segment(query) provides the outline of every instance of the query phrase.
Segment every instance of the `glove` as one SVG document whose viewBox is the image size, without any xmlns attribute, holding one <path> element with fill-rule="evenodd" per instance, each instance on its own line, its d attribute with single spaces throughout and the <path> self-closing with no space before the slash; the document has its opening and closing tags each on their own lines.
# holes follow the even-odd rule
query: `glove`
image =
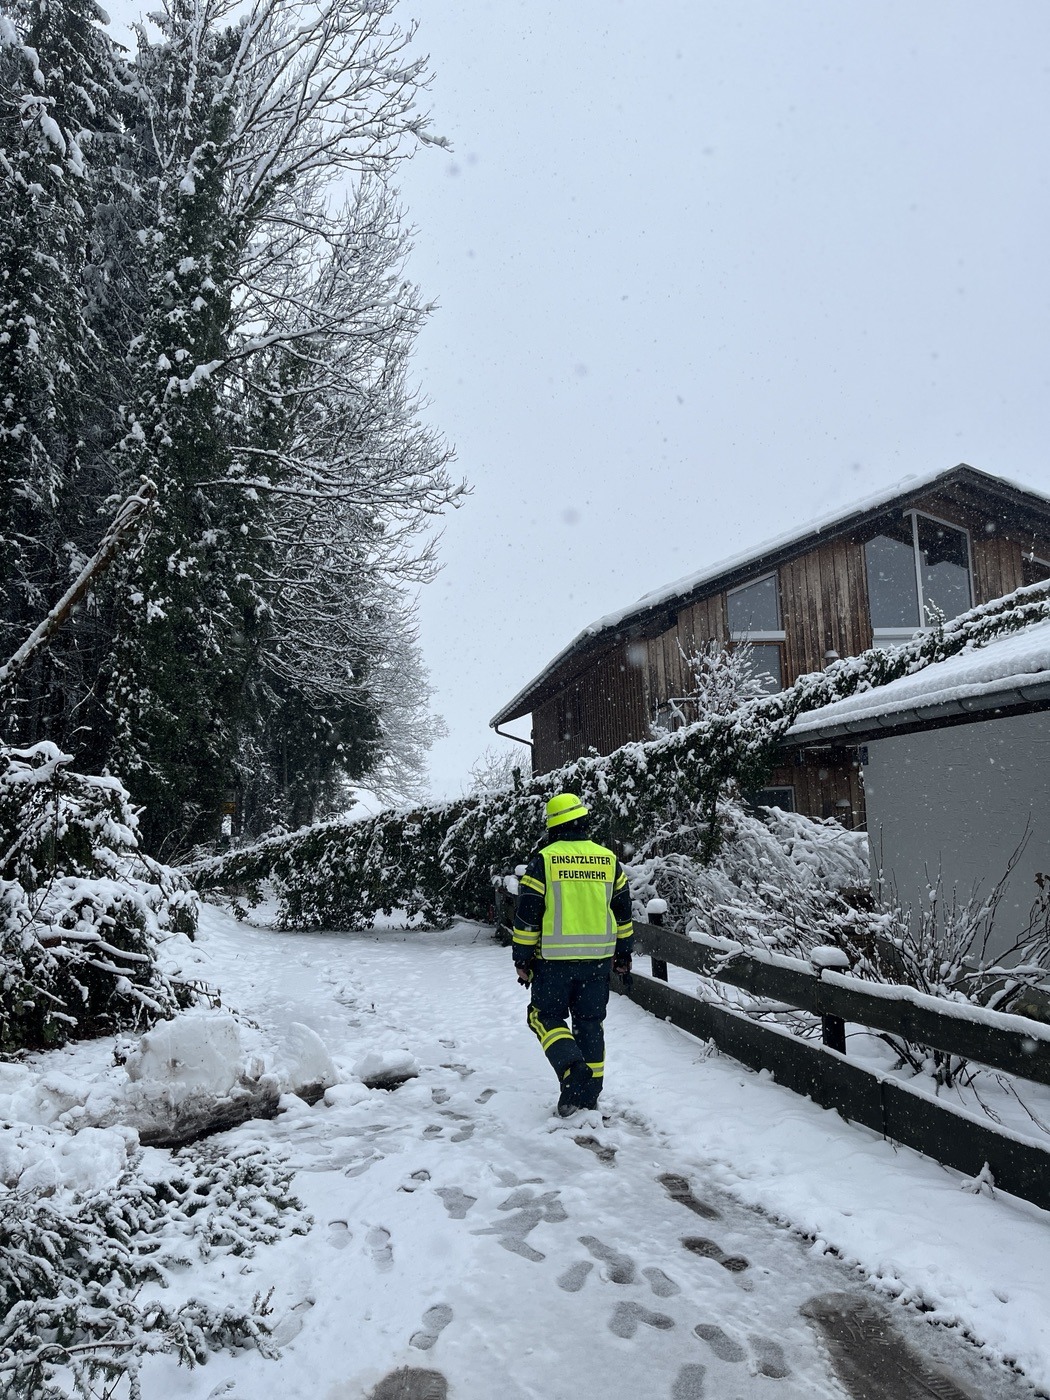
<svg viewBox="0 0 1050 1400">
<path fill-rule="evenodd" d="M 529 987 L 533 979 L 533 969 L 531 962 L 527 963 L 515 963 L 515 970 L 519 984 L 525 987 Z"/>
<path fill-rule="evenodd" d="M 631 993 L 633 989 L 632 958 L 628 952 L 613 957 L 613 970 L 621 979 L 627 992 Z"/>
</svg>

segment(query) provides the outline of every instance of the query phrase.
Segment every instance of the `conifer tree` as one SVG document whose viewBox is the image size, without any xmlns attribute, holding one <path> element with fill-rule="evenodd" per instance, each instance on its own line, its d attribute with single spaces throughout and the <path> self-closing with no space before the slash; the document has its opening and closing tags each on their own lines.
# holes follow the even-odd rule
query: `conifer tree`
<svg viewBox="0 0 1050 1400">
<path fill-rule="evenodd" d="M 94 162 L 114 134 L 112 97 L 117 85 L 118 59 L 102 27 L 105 17 L 92 0 L 20 0 L 0 22 L 0 175 L 4 188 L 0 242 L 0 653 L 12 652 L 44 614 L 83 561 L 82 536 L 96 534 L 96 521 L 84 521 L 80 491 L 95 344 L 86 310 L 85 273 L 97 183 Z M 69 645 L 41 656 L 25 679 L 17 706 L 8 717 L 11 735 L 28 742 L 46 732 L 63 739 L 78 683 L 76 653 Z"/>
</svg>

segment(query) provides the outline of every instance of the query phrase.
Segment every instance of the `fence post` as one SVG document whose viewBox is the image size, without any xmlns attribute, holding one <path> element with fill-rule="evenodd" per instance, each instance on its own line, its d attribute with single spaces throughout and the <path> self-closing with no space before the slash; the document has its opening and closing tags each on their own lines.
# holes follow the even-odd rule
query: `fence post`
<svg viewBox="0 0 1050 1400">
<path fill-rule="evenodd" d="M 810 952 L 810 961 L 819 976 L 826 969 L 841 971 L 849 971 L 849 960 L 844 951 L 835 946 L 816 946 Z M 842 1055 L 846 1054 L 845 1021 L 837 1016 L 825 1015 L 821 1017 L 822 1027 L 822 1044 Z"/>
<path fill-rule="evenodd" d="M 657 927 L 662 927 L 667 908 L 667 902 L 658 898 L 653 898 L 648 901 L 646 908 L 647 922 Z M 651 971 L 654 978 L 668 982 L 668 977 L 667 961 L 651 956 Z"/>
</svg>

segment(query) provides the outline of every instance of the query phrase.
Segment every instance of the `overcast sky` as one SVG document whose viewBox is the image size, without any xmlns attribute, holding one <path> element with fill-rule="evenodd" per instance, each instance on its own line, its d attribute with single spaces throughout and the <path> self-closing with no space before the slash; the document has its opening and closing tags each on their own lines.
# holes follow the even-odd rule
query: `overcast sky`
<svg viewBox="0 0 1050 1400">
<path fill-rule="evenodd" d="M 405 0 L 433 66 L 432 113 L 455 152 L 422 152 L 403 175 L 404 199 L 418 233 L 410 272 L 439 305 L 415 358 L 431 421 L 450 436 L 475 494 L 444 528 L 444 574 L 421 596 L 423 644 L 449 737 L 433 750 L 434 793 L 456 794 L 473 759 L 493 740 L 486 721 L 587 623 L 651 589 L 914 474 L 966 462 L 1048 492 L 1048 132 L 1050 128 L 1050 9 L 1045 0 L 922 0 L 663 0 L 645 9 L 615 0 L 443 0 L 425 6 Z"/>
<path fill-rule="evenodd" d="M 424 651 L 449 736 L 433 749 L 432 790 L 438 797 L 462 792 L 471 763 L 493 743 L 487 720 L 586 624 L 651 590 L 914 474 L 965 462 L 1047 492 L 1050 202 L 1046 154 L 1050 117 L 1050 3 L 1039 0 L 659 0 L 645 8 L 612 0 L 400 0 L 401 21 L 420 19 L 417 48 L 432 55 L 431 113 L 455 151 L 424 150 L 403 169 L 404 202 L 418 234 L 409 272 L 438 307 L 419 345 L 415 368 L 430 422 L 452 440 L 474 495 L 445 523 L 442 574 L 420 597 Z M 117 0 L 118 15 L 146 7 Z"/>
</svg>

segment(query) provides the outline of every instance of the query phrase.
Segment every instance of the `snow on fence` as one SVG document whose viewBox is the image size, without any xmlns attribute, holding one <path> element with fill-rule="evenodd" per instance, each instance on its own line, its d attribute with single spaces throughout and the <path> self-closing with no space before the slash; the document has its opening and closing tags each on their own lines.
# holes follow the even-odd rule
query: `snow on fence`
<svg viewBox="0 0 1050 1400">
<path fill-rule="evenodd" d="M 964 1109 L 947 1106 L 933 1095 L 847 1060 L 844 1050 L 844 1021 L 880 1030 L 1043 1084 L 1050 1083 L 1050 1027 L 1023 1017 L 931 997 L 904 986 L 875 985 L 782 955 L 757 954 L 732 941 L 696 935 L 688 939 L 652 924 L 634 923 L 636 950 L 652 958 L 653 978 L 635 973 L 629 988 L 614 975 L 613 988 L 653 1014 L 706 1041 L 753 1069 L 770 1071 L 777 1082 L 897 1142 L 974 1178 L 988 1168 L 998 1188 L 1050 1210 L 1050 1150 Z M 666 985 L 667 963 L 823 1017 L 824 1043 L 819 1045 Z"/>
</svg>

